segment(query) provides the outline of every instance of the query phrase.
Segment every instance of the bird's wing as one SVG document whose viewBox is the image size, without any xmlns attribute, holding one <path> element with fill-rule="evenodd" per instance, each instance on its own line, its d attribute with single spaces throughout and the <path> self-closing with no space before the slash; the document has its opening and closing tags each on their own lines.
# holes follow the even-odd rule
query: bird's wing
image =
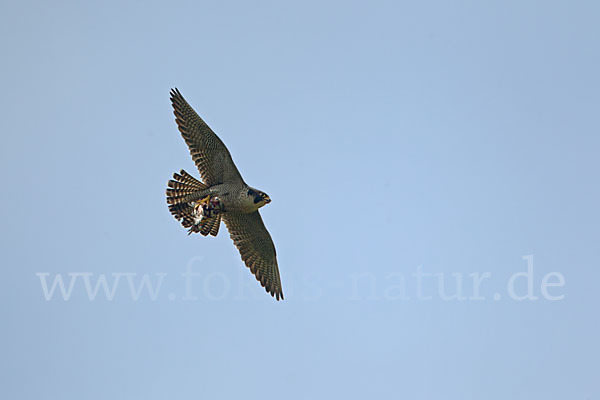
<svg viewBox="0 0 600 400">
<path fill-rule="evenodd" d="M 189 148 L 192 158 L 198 169 L 205 184 L 211 186 L 216 184 L 228 182 L 233 183 L 243 183 L 243 179 L 234 163 L 228 150 L 219 137 L 215 134 L 186 101 L 177 89 L 171 89 L 171 100 L 178 127 L 185 141 Z"/>
<path fill-rule="evenodd" d="M 283 299 L 283 294 L 282 289 L 276 256 L 276 251 L 271 237 L 266 228 L 258 211 L 250 213 L 223 213 L 222 217 L 229 231 L 230 235 L 241 255 L 242 259 L 261 284 L 270 294 L 278 300 Z"/>
</svg>

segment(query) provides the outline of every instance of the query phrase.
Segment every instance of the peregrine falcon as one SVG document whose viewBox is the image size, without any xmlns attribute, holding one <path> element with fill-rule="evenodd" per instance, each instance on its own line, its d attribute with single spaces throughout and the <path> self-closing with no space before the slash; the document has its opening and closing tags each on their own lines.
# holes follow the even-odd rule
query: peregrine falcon
<svg viewBox="0 0 600 400">
<path fill-rule="evenodd" d="M 202 182 L 198 180 L 183 170 L 173 175 L 173 179 L 169 181 L 166 193 L 168 206 L 171 213 L 185 228 L 189 228 L 188 233 L 217 236 L 221 220 L 225 222 L 231 238 L 238 249 L 244 262 L 268 293 L 279 300 L 284 298 L 279 274 L 275 247 L 259 213 L 258 209 L 271 201 L 267 194 L 246 184 L 235 165 L 227 148 L 221 140 L 198 115 L 182 96 L 177 88 L 171 90 L 170 97 L 175 116 L 175 120 L 201 176 Z"/>
</svg>

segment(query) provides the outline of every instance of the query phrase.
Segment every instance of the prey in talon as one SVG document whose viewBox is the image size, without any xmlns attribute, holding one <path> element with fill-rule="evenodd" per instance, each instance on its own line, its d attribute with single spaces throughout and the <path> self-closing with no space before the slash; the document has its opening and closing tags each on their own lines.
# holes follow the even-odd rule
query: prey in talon
<svg viewBox="0 0 600 400">
<path fill-rule="evenodd" d="M 199 225 L 201 226 L 219 213 L 224 211 L 223 204 L 217 196 L 206 196 L 206 197 L 197 202 L 193 204 L 194 226 Z M 192 228 L 188 232 L 189 235 L 194 232 Z"/>
</svg>

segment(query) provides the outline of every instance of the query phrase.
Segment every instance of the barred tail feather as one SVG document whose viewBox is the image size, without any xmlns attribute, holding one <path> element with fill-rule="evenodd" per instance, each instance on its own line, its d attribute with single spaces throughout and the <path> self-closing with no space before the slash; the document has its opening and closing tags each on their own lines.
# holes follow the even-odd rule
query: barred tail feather
<svg viewBox="0 0 600 400">
<path fill-rule="evenodd" d="M 182 169 L 179 174 L 175 173 L 172 180 L 169 180 L 166 192 L 168 204 L 177 204 L 184 203 L 196 200 L 194 195 L 198 192 L 208 187 L 208 186 L 199 181 Z"/>
<path fill-rule="evenodd" d="M 199 181 L 182 169 L 179 174 L 175 173 L 172 180 L 168 181 L 168 187 L 166 191 L 167 201 L 169 205 L 169 210 L 176 219 L 181 222 L 182 226 L 189 229 L 188 234 L 195 233 L 200 233 L 204 236 L 210 235 L 217 236 L 222 216 L 218 215 L 208 218 L 204 217 L 200 224 L 195 224 L 196 218 L 194 214 L 194 202 L 201 196 L 197 193 L 209 187 Z"/>
</svg>

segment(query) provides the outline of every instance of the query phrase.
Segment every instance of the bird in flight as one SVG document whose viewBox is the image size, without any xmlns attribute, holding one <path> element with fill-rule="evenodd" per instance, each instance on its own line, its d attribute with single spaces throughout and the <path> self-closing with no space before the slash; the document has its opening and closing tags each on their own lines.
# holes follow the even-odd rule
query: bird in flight
<svg viewBox="0 0 600 400">
<path fill-rule="evenodd" d="M 202 181 L 198 180 L 183 170 L 173 175 L 173 179 L 169 180 L 166 192 L 167 201 L 170 212 L 185 228 L 189 228 L 188 233 L 217 236 L 221 220 L 223 220 L 235 245 L 238 249 L 244 262 L 268 293 L 278 300 L 284 300 L 278 267 L 275 247 L 259 213 L 258 209 L 272 201 L 267 194 L 246 184 L 234 163 L 229 151 L 221 140 L 208 126 L 185 100 L 177 88 L 170 92 L 176 123 L 190 151 L 192 158 L 200 173 Z"/>
</svg>

